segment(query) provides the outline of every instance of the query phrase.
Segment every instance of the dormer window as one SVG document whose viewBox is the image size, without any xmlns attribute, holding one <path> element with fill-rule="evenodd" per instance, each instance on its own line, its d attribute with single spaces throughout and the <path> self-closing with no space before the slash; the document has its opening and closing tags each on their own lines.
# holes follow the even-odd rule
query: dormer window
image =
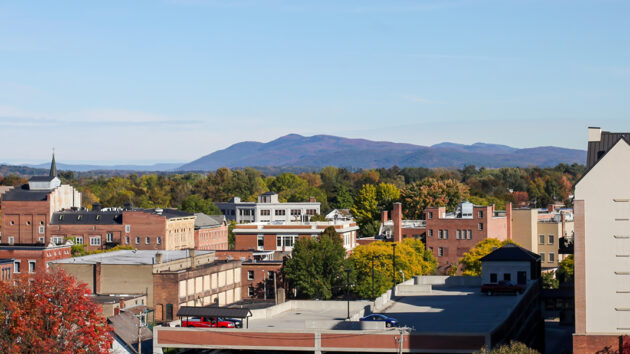
<svg viewBox="0 0 630 354">
<path fill-rule="evenodd" d="M 97 221 L 100 220 L 101 215 L 97 215 L 96 218 Z"/>
<path fill-rule="evenodd" d="M 77 218 L 77 220 L 81 220 L 82 219 L 82 215 L 78 215 Z"/>
<path fill-rule="evenodd" d="M 59 221 L 63 220 L 63 215 L 59 215 L 58 219 Z"/>
</svg>

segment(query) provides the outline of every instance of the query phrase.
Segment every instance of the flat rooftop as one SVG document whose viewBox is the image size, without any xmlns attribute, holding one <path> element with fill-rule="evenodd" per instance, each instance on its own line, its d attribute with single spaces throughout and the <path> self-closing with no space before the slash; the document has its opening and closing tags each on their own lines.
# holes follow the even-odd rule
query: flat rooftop
<svg viewBox="0 0 630 354">
<path fill-rule="evenodd" d="M 402 325 L 412 328 L 414 333 L 489 333 L 506 319 L 523 296 L 506 295 L 488 296 L 481 293 L 479 287 L 473 288 L 434 286 L 432 292 L 425 295 L 402 296 L 395 299 L 381 312 L 388 316 L 396 318 Z"/>
<path fill-rule="evenodd" d="M 332 301 L 338 306 L 326 306 L 327 301 L 321 301 L 322 306 L 314 306 L 311 308 L 304 307 L 282 312 L 266 319 L 250 319 L 248 329 L 270 329 L 293 330 L 306 330 L 306 321 L 345 321 L 347 314 L 347 303 L 344 301 Z M 356 313 L 361 309 L 371 303 L 370 301 L 350 301 L 350 314 Z M 314 304 L 320 301 L 313 301 Z"/>
<path fill-rule="evenodd" d="M 99 262 L 103 264 L 128 264 L 145 265 L 154 264 L 157 252 L 162 254 L 162 263 L 187 258 L 189 257 L 189 250 L 120 250 L 111 252 L 90 255 L 53 261 L 55 263 L 95 264 Z M 215 251 L 202 251 L 196 250 L 196 256 L 212 253 Z"/>
</svg>

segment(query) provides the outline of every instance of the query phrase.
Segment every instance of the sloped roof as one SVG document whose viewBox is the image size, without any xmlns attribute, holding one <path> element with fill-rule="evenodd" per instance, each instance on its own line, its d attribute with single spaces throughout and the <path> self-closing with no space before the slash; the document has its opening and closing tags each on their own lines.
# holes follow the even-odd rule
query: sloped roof
<svg viewBox="0 0 630 354">
<path fill-rule="evenodd" d="M 5 192 L 2 196 L 2 201 L 43 201 L 47 200 L 47 196 L 52 192 L 49 190 L 28 190 L 28 183 L 18 188 L 15 188 Z"/>
<path fill-rule="evenodd" d="M 195 229 L 202 228 L 211 228 L 220 227 L 225 221 L 225 215 L 209 215 L 202 213 L 195 213 L 196 218 L 195 221 Z"/>
<path fill-rule="evenodd" d="M 118 225 L 122 224 L 122 215 L 120 212 L 110 211 L 64 211 L 53 213 L 51 224 L 54 225 Z"/>
<path fill-rule="evenodd" d="M 29 180 L 29 181 L 34 182 L 49 182 L 56 178 L 56 176 L 32 176 Z"/>
<path fill-rule="evenodd" d="M 189 316 L 194 317 L 223 317 L 244 318 L 249 317 L 252 315 L 250 310 L 247 308 L 236 308 L 214 307 L 200 307 L 182 306 L 177 313 L 178 318 L 179 317 Z"/>
<path fill-rule="evenodd" d="M 108 318 L 108 320 L 111 324 L 114 330 L 114 333 L 124 342 L 129 346 L 135 346 L 138 342 L 138 326 L 140 323 L 139 319 L 131 313 L 125 312 Z M 142 327 L 141 330 L 142 340 L 144 341 L 152 338 L 152 331 L 146 327 Z"/>
<path fill-rule="evenodd" d="M 489 254 L 479 260 L 483 262 L 492 261 L 533 261 L 535 262 L 540 260 L 540 256 L 513 243 L 509 243 L 495 250 Z"/>
</svg>

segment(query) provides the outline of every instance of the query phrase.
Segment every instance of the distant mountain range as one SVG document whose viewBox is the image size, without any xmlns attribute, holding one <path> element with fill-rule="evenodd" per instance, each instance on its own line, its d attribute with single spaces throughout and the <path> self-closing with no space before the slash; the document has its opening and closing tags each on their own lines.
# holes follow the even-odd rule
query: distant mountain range
<svg viewBox="0 0 630 354">
<path fill-rule="evenodd" d="M 429 146 L 355 139 L 324 135 L 305 137 L 294 133 L 266 143 L 254 142 L 241 142 L 222 150 L 217 151 L 176 168 L 180 171 L 210 171 L 222 167 L 234 168 L 252 166 L 294 167 L 305 166 L 314 168 L 332 166 L 352 168 L 405 167 L 453 167 L 460 168 L 466 165 L 484 166 L 488 168 L 509 167 L 527 167 L 531 166 L 548 167 L 563 163 L 571 164 L 576 163 L 585 164 L 587 151 L 549 146 L 519 149 L 503 145 L 477 143 L 470 145 L 457 144 L 448 142 Z"/>
<path fill-rule="evenodd" d="M 570 164 L 574 163 L 585 164 L 587 151 L 549 146 L 519 149 L 504 145 L 478 143 L 467 145 L 446 142 L 430 146 L 346 138 L 327 135 L 318 135 L 307 137 L 295 134 L 290 134 L 266 143 L 248 141 L 235 144 L 225 149 L 217 151 L 186 164 L 166 163 L 150 165 L 117 165 L 113 166 L 69 164 L 57 163 L 58 169 L 82 172 L 115 171 L 123 174 L 134 171 L 141 172 L 157 171 L 162 172 L 212 171 L 222 167 L 234 168 L 255 167 L 274 172 L 316 169 L 327 166 L 347 167 L 351 169 L 389 167 L 451 167 L 460 168 L 466 165 L 491 168 L 506 167 L 527 167 L 531 166 L 548 167 L 563 163 Z M 49 169 L 49 162 L 25 167 L 9 166 L 0 166 L 0 175 L 10 172 L 28 175 L 28 169 Z"/>
</svg>

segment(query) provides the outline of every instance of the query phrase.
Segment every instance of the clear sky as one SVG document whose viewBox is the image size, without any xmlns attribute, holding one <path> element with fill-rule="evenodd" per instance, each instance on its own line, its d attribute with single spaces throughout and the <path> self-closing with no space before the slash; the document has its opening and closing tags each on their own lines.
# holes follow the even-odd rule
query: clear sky
<svg viewBox="0 0 630 354">
<path fill-rule="evenodd" d="M 586 126 L 600 126 L 606 130 L 630 130 L 630 1 L 552 1 L 364 0 L 352 1 L 248 0 L 86 1 L 0 1 L 0 162 L 48 162 L 52 146 L 56 148 L 58 161 L 68 163 L 129 163 L 186 162 L 244 140 L 268 141 L 292 132 L 304 135 L 325 134 L 428 145 L 446 141 L 462 143 L 487 142 L 522 147 L 549 145 L 586 149 Z"/>
</svg>

